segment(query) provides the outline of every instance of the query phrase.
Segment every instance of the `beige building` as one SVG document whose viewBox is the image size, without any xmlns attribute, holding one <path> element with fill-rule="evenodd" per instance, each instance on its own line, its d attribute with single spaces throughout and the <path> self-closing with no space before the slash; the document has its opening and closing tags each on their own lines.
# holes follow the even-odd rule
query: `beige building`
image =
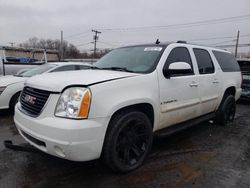
<svg viewBox="0 0 250 188">
<path fill-rule="evenodd" d="M 44 59 L 44 49 L 27 49 L 23 48 L 9 47 L 0 47 L 0 50 L 4 50 L 5 52 L 5 56 L 8 57 L 26 57 L 39 60 Z M 47 58 L 48 61 L 58 61 L 60 59 L 59 52 L 55 50 L 46 50 Z"/>
</svg>

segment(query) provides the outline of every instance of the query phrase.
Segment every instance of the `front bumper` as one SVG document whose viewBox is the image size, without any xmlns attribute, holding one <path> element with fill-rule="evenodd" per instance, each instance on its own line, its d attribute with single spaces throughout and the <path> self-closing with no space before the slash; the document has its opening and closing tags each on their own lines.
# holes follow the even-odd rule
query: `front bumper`
<svg viewBox="0 0 250 188">
<path fill-rule="evenodd" d="M 17 128 L 22 137 L 35 147 L 48 154 L 65 159 L 76 161 L 86 161 L 96 159 L 100 157 L 104 140 L 106 130 L 108 122 L 108 118 L 100 118 L 84 120 L 75 120 L 62 118 L 41 116 L 43 117 L 33 118 L 24 114 L 24 113 L 19 110 L 20 106 L 20 103 L 18 103 L 15 110 L 15 115 L 14 120 Z"/>
</svg>

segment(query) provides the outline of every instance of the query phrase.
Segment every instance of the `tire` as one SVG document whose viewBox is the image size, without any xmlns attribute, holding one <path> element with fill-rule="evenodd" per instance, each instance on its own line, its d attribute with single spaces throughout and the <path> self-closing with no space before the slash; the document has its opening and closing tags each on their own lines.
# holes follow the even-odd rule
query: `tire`
<svg viewBox="0 0 250 188">
<path fill-rule="evenodd" d="M 120 113 L 113 118 L 112 119 L 109 125 L 106 135 L 102 153 L 102 158 L 105 164 L 114 171 L 123 173 L 131 171 L 141 166 L 144 160 L 148 154 L 151 148 L 153 137 L 152 126 L 150 121 L 148 117 L 144 113 L 136 111 L 127 111 Z"/>
<path fill-rule="evenodd" d="M 9 105 L 10 112 L 14 114 L 15 109 L 15 105 L 17 104 L 20 94 L 20 92 L 17 93 L 12 97 L 10 102 Z"/>
<path fill-rule="evenodd" d="M 232 123 L 234 120 L 236 109 L 236 104 L 234 96 L 230 95 L 225 95 L 222 100 L 221 104 L 216 114 L 216 122 L 221 125 L 226 126 Z"/>
</svg>

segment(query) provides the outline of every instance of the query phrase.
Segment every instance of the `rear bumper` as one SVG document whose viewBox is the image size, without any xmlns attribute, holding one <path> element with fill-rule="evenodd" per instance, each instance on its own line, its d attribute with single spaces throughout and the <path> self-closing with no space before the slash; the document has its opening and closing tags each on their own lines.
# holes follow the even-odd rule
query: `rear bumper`
<svg viewBox="0 0 250 188">
<path fill-rule="evenodd" d="M 24 114 L 16 107 L 14 120 L 17 128 L 22 137 L 35 147 L 44 152 L 57 157 L 74 161 L 86 161 L 96 159 L 100 157 L 104 140 L 104 138 L 108 122 L 108 118 L 100 118 L 88 120 L 76 120 L 60 118 L 52 117 L 37 118 L 33 118 Z"/>
</svg>

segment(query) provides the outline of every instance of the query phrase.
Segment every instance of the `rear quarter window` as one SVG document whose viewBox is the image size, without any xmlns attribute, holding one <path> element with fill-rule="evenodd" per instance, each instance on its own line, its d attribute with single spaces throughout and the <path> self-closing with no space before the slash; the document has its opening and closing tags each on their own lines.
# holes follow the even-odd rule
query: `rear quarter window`
<svg viewBox="0 0 250 188">
<path fill-rule="evenodd" d="M 224 52 L 217 51 L 213 51 L 213 53 L 219 64 L 223 72 L 240 72 L 240 68 L 237 61 L 236 60 L 232 54 Z"/>
</svg>

